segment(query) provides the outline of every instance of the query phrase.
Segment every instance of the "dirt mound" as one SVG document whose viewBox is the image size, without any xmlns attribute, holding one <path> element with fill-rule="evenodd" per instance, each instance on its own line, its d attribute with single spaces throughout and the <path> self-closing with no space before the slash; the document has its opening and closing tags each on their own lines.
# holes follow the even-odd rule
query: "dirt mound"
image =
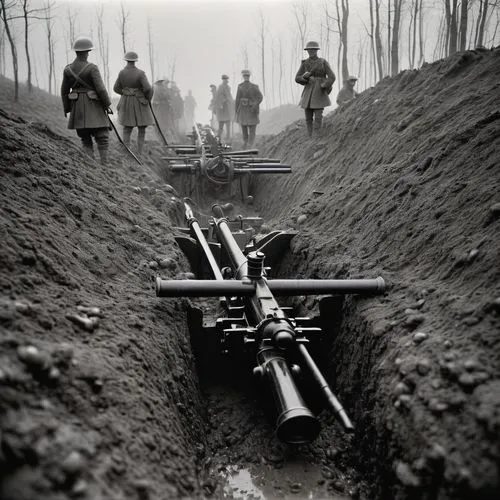
<svg viewBox="0 0 500 500">
<path fill-rule="evenodd" d="M 371 454 L 375 459 L 365 464 L 366 471 L 379 488 L 369 497 L 390 498 L 468 497 L 495 498 L 500 490 L 499 462 L 500 456 L 500 345 L 498 341 L 500 310 L 500 170 L 500 86 L 497 73 L 500 62 L 500 50 L 465 52 L 415 71 L 405 71 L 365 92 L 343 112 L 336 111 L 327 118 L 324 136 L 307 141 L 305 128 L 290 127 L 265 144 L 265 153 L 292 162 L 294 172 L 290 176 L 258 183 L 256 200 L 263 215 L 274 218 L 274 225 L 299 228 L 301 234 L 292 241 L 292 255 L 283 266 L 283 272 L 306 277 L 384 277 L 391 287 L 384 301 L 348 300 L 343 334 L 337 339 L 332 371 L 337 377 L 336 387 L 358 424 L 359 458 Z"/>
<path fill-rule="evenodd" d="M 271 135 L 280 133 L 284 128 L 303 117 L 303 110 L 298 105 L 288 104 L 266 110 L 260 111 L 260 123 L 257 130 L 259 135 Z"/>
<path fill-rule="evenodd" d="M 0 440 L 0 498 L 15 500 L 42 498 L 148 498 L 157 495 L 170 498 L 195 495 L 199 490 L 196 471 L 197 458 L 203 450 L 202 415 L 189 341 L 179 301 L 161 302 L 155 298 L 150 275 L 160 267 L 164 275 L 173 277 L 186 270 L 170 233 L 178 204 L 171 189 L 152 172 L 139 170 L 127 163 L 114 163 L 105 169 L 82 154 L 73 142 L 49 130 L 44 123 L 8 118 L 3 111 L 0 117 L 0 215 L 2 234 L 0 253 Z"/>
</svg>

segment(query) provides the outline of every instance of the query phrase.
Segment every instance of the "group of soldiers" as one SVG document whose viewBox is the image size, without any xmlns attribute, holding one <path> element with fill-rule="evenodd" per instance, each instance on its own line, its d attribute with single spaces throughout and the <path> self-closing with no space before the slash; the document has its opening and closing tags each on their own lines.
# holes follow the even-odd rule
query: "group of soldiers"
<svg viewBox="0 0 500 500">
<path fill-rule="evenodd" d="M 134 52 L 127 52 L 124 57 L 126 64 L 119 74 L 112 90 L 121 96 L 117 107 L 119 123 L 123 126 L 123 144 L 129 148 L 133 127 L 138 127 L 138 152 L 143 152 L 146 127 L 155 124 L 163 138 L 162 129 L 178 140 L 180 133 L 194 125 L 196 102 L 190 90 L 183 101 L 178 86 L 166 78 L 156 81 L 152 87 L 143 71 L 135 66 L 139 56 Z M 74 42 L 73 49 L 76 53 L 76 59 L 64 69 L 61 93 L 65 115 L 70 114 L 68 128 L 75 129 L 85 151 L 93 157 L 93 139 L 97 145 L 102 165 L 108 162 L 109 127 L 112 123 L 108 115 L 112 114 L 111 101 L 96 65 L 88 62 L 88 56 L 93 47 L 92 41 L 84 36 Z M 212 96 L 209 108 L 218 123 L 218 137 L 222 138 L 225 127 L 227 140 L 232 136 L 231 125 L 234 120 L 240 125 L 245 148 L 254 146 L 257 126 L 259 122 L 259 108 L 264 97 L 258 86 L 250 81 L 251 73 L 247 68 L 241 72 L 243 81 L 238 85 L 236 99 L 232 97 L 228 75 L 222 74 L 220 86 L 210 85 Z M 308 42 L 305 48 L 309 57 L 302 61 L 295 78 L 296 83 L 304 86 L 299 106 L 304 109 L 308 136 L 321 133 L 324 108 L 331 105 L 330 96 L 335 80 L 335 76 L 328 62 L 317 55 L 320 48 L 318 42 Z M 354 88 L 357 78 L 350 75 L 337 97 L 337 104 L 342 108 L 358 95 Z"/>
</svg>

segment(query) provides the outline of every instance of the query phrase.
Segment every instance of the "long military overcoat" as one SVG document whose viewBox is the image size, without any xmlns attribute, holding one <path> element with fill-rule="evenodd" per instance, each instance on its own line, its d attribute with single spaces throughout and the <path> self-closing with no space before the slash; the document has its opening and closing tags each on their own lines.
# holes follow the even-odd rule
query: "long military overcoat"
<svg viewBox="0 0 500 500">
<path fill-rule="evenodd" d="M 300 106 L 305 109 L 320 109 L 331 105 L 329 94 L 335 81 L 335 76 L 328 62 L 322 58 L 316 57 L 303 60 L 295 78 L 296 82 L 304 86 L 300 102 Z M 303 74 L 310 71 L 311 75 L 309 78 L 304 78 Z"/>
<path fill-rule="evenodd" d="M 98 128 L 109 127 L 109 122 L 105 109 L 111 105 L 111 101 L 103 82 L 98 68 L 95 64 L 76 59 L 72 63 L 65 68 L 63 72 L 63 78 L 61 88 L 61 96 L 65 113 L 70 113 L 68 124 L 68 129 Z"/>
<path fill-rule="evenodd" d="M 113 88 L 114 92 L 121 95 L 117 108 L 118 112 L 119 123 L 124 126 L 132 127 L 154 125 L 154 119 L 150 109 L 149 102 L 153 95 L 153 89 L 148 80 L 144 72 L 134 66 L 126 66 L 120 72 Z"/>
<path fill-rule="evenodd" d="M 252 125 L 256 125 L 260 122 L 259 117 L 259 106 L 263 99 L 263 96 L 257 84 L 249 82 L 241 82 L 238 86 L 235 102 L 236 114 L 236 121 L 241 125 L 247 126 Z"/>
<path fill-rule="evenodd" d="M 215 101 L 215 113 L 218 121 L 221 122 L 230 121 L 233 119 L 234 107 L 234 100 L 232 96 L 230 86 L 224 83 L 222 83 L 217 90 Z"/>
</svg>

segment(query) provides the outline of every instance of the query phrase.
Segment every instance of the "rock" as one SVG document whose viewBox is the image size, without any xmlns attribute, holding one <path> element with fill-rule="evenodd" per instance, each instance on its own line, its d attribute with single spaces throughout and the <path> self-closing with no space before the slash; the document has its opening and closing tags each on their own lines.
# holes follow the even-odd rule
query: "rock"
<svg viewBox="0 0 500 500">
<path fill-rule="evenodd" d="M 154 261 L 150 261 L 148 264 L 148 267 L 153 270 L 155 270 L 159 268 L 159 266 L 158 262 Z"/>
<path fill-rule="evenodd" d="M 453 342 L 449 340 L 445 340 L 443 344 L 446 349 L 450 349 L 453 345 Z"/>
<path fill-rule="evenodd" d="M 470 251 L 467 256 L 466 261 L 469 263 L 473 262 L 479 253 L 479 250 L 474 248 L 475 249 L 470 250 Z"/>
<path fill-rule="evenodd" d="M 162 259 L 158 262 L 160 268 L 164 269 L 175 270 L 176 266 L 176 264 L 175 260 L 167 257 Z"/>
<path fill-rule="evenodd" d="M 410 329 L 413 329 L 420 325 L 425 319 L 424 315 L 420 313 L 416 313 L 412 314 L 409 314 L 404 323 L 405 326 Z"/>
<path fill-rule="evenodd" d="M 72 477 L 79 475 L 86 467 L 86 461 L 84 456 L 78 451 L 74 450 L 62 461 L 61 466 L 62 469 L 67 476 Z"/>
<path fill-rule="evenodd" d="M 411 394 L 412 390 L 411 389 L 408 385 L 403 382 L 399 382 L 396 386 L 394 390 L 394 394 L 397 396 L 399 396 L 403 394 Z"/>
<path fill-rule="evenodd" d="M 270 228 L 267 224 L 262 224 L 260 228 L 260 233 L 262 234 L 266 234 L 270 233 L 271 229 Z"/>
<path fill-rule="evenodd" d="M 298 216 L 297 221 L 297 225 L 301 225 L 307 220 L 307 216 L 304 214 L 302 214 Z"/>
<path fill-rule="evenodd" d="M 88 316 L 104 317 L 98 307 L 78 305 L 77 308 L 78 311 Z"/>
<path fill-rule="evenodd" d="M 431 370 L 431 364 L 429 360 L 425 358 L 423 358 L 417 362 L 417 366 L 416 368 L 417 372 L 420 375 L 424 376 L 428 374 Z"/>
<path fill-rule="evenodd" d="M 429 401 L 428 406 L 429 410 L 435 413 L 441 413 L 447 410 L 449 405 L 445 402 L 441 401 L 437 398 L 431 398 Z"/>
<path fill-rule="evenodd" d="M 297 493 L 301 491 L 302 489 L 302 483 L 298 482 L 293 482 L 290 486 L 290 491 L 294 493 Z"/>
<path fill-rule="evenodd" d="M 418 331 L 420 332 L 416 332 L 413 336 L 413 342 L 418 345 L 428 338 L 428 334 L 424 332 Z"/>
<path fill-rule="evenodd" d="M 421 483 L 420 478 L 414 474 L 411 468 L 406 462 L 398 461 L 394 467 L 396 475 L 401 483 L 406 486 L 415 487 L 419 487 Z"/>
<path fill-rule="evenodd" d="M 469 326 L 472 326 L 480 322 L 480 320 L 478 317 L 474 316 L 467 316 L 461 321 L 465 324 Z"/>
<path fill-rule="evenodd" d="M 90 317 L 83 316 L 76 314 L 69 314 L 65 317 L 74 323 L 78 326 L 84 329 L 89 332 L 93 332 L 97 327 L 99 323 L 99 317 L 94 317 L 88 318 Z"/>
<path fill-rule="evenodd" d="M 464 361 L 463 364 L 464 367 L 467 372 L 471 372 L 476 370 L 480 367 L 479 366 L 478 362 L 474 359 L 468 359 Z"/>
<path fill-rule="evenodd" d="M 81 497 L 86 494 L 88 487 L 88 482 L 83 479 L 78 479 L 75 483 L 71 489 L 70 494 L 73 497 Z"/>
<path fill-rule="evenodd" d="M 37 347 L 30 345 L 26 346 L 18 346 L 17 352 L 19 359 L 27 365 L 30 369 L 39 370 L 45 370 L 49 369 L 51 365 L 51 361 L 50 357 L 46 354 L 41 352 Z"/>
</svg>

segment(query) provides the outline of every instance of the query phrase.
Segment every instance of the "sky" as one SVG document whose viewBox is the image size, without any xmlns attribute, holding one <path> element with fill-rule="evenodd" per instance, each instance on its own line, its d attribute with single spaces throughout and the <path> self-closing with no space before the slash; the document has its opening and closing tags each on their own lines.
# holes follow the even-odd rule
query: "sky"
<svg viewBox="0 0 500 500">
<path fill-rule="evenodd" d="M 113 98 L 112 87 L 121 68 L 125 65 L 119 25 L 121 4 L 128 15 L 127 25 L 126 50 L 136 51 L 139 55 L 138 67 L 144 70 L 151 81 L 164 77 L 175 80 L 184 97 L 190 88 L 198 104 L 197 120 L 208 121 L 209 84 L 219 84 L 222 73 L 230 76 L 230 84 L 234 97 L 242 68 L 251 69 L 253 81 L 259 85 L 265 96 L 262 107 L 266 109 L 284 103 L 298 103 L 302 88 L 293 81 L 301 61 L 306 55 L 301 47 L 297 21 L 294 16 L 293 5 L 309 5 L 309 15 L 306 27 L 306 40 L 326 41 L 324 2 L 335 5 L 334 0 L 125 0 L 52 0 L 54 4 L 53 12 L 56 82 L 54 93 L 58 93 L 64 66 L 74 58 L 69 37 L 69 12 L 75 16 L 76 35 L 90 36 L 94 40 L 95 49 L 88 60 L 98 65 L 103 73 L 103 61 L 97 37 L 97 9 L 103 4 L 105 33 L 109 41 L 109 55 L 110 93 Z M 361 56 L 361 46 L 366 51 L 368 40 L 365 27 L 368 23 L 368 0 L 350 0 L 349 35 L 349 73 L 360 76 L 357 89 L 361 91 L 374 83 L 367 75 L 367 67 Z M 44 22 L 33 20 L 30 31 L 31 49 L 35 65 L 35 85 L 48 89 L 48 63 L 47 40 Z M 443 0 L 425 0 L 427 10 L 425 32 L 427 60 L 431 62 Z M 323 47 L 319 55 L 328 59 L 334 71 L 338 76 L 337 35 L 332 32 L 328 47 Z M 21 82 L 26 80 L 26 67 L 23 45 L 22 23 L 18 23 L 14 28 L 18 47 Z M 262 79 L 260 42 L 261 15 L 265 25 L 265 67 L 266 83 Z M 151 68 L 148 47 L 148 23 L 154 51 L 154 73 Z M 6 75 L 12 76 L 10 58 L 6 50 Z M 43 4 L 48 0 L 29 0 L 32 6 Z M 406 57 L 407 49 L 402 46 L 402 58 Z M 332 96 L 339 90 L 337 85 Z"/>
</svg>

